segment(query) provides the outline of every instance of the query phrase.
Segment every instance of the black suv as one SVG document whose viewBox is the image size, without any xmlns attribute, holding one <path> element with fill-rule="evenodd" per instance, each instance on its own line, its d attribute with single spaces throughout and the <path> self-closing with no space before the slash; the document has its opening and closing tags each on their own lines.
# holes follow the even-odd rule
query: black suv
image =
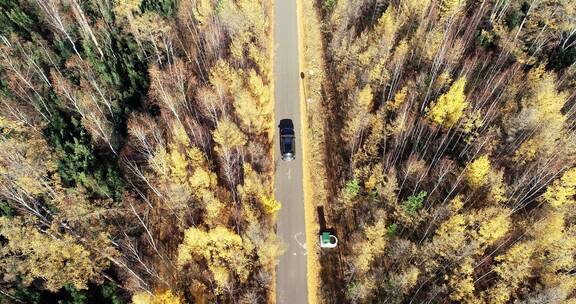
<svg viewBox="0 0 576 304">
<path fill-rule="evenodd" d="M 295 156 L 295 135 L 293 122 L 289 119 L 282 119 L 279 126 L 280 132 L 280 144 L 281 156 L 282 160 L 287 161 L 294 160 Z"/>
</svg>

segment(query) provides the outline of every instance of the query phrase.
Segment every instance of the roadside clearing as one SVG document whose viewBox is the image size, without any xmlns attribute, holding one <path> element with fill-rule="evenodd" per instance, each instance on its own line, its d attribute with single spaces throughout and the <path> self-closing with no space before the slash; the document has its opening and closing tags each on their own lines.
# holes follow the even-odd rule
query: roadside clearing
<svg viewBox="0 0 576 304">
<path fill-rule="evenodd" d="M 303 78 L 300 84 L 300 101 L 302 125 L 303 175 L 303 180 L 307 249 L 308 247 L 307 267 L 308 303 L 315 304 L 319 302 L 320 280 L 320 273 L 321 267 L 319 261 L 320 253 L 318 233 L 319 225 L 316 213 L 316 207 L 324 205 L 327 200 L 326 182 L 327 182 L 324 164 L 324 117 L 323 113 L 321 87 L 324 80 L 325 66 L 323 60 L 323 50 L 319 19 L 312 1 L 297 0 L 298 13 L 299 47 L 299 65 Z"/>
</svg>

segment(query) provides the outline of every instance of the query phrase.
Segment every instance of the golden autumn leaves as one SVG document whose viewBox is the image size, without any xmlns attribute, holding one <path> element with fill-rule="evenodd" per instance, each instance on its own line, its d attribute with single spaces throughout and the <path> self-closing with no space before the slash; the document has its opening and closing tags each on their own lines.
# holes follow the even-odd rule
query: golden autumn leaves
<svg viewBox="0 0 576 304">
<path fill-rule="evenodd" d="M 230 276 L 235 275 L 239 277 L 241 282 L 245 282 L 250 272 L 248 266 L 251 262 L 254 246 L 250 243 L 243 239 L 236 233 L 222 226 L 218 226 L 206 232 L 197 228 L 189 228 L 185 233 L 183 243 L 179 246 L 178 253 L 177 264 L 181 267 L 196 259 L 203 259 L 212 273 L 217 286 L 217 292 L 221 293 L 225 287 L 229 284 Z"/>
<path fill-rule="evenodd" d="M 540 219 L 522 240 L 512 246 L 504 253 L 494 258 L 497 263 L 492 269 L 498 276 L 498 282 L 495 286 L 484 292 L 488 303 L 503 303 L 511 300 L 511 291 L 522 285 L 527 278 L 537 279 L 542 286 L 554 286 L 559 296 L 565 296 L 572 291 L 576 283 L 574 278 L 564 273 L 563 270 L 572 267 L 574 260 L 573 253 L 576 248 L 576 240 L 573 236 L 574 230 L 567 224 L 567 217 L 570 217 L 569 208 L 575 204 L 574 195 L 576 188 L 574 181 L 576 174 L 576 169 L 571 169 L 562 174 L 560 179 L 551 184 L 541 198 L 541 202 L 545 204 L 545 212 Z"/>
<path fill-rule="evenodd" d="M 267 56 L 268 40 L 268 19 L 265 8 L 267 4 L 259 1 L 182 1 L 176 13 L 179 25 L 185 25 L 189 32 L 181 28 L 184 36 L 190 35 L 190 46 L 200 44 L 207 49 L 190 49 L 184 45 L 185 51 L 197 55 L 195 64 L 189 64 L 179 58 L 175 59 L 168 70 L 153 66 L 151 70 L 152 85 L 151 96 L 157 99 L 164 113 L 170 113 L 171 119 L 166 144 L 155 151 L 148 162 L 161 181 L 162 193 L 168 195 L 163 204 L 170 209 L 176 211 L 184 236 L 176 251 L 176 269 L 188 283 L 184 290 L 159 288 L 153 295 L 141 297 L 142 303 L 159 303 L 159 299 L 170 298 L 167 303 L 180 303 L 182 293 L 186 292 L 200 302 L 210 299 L 226 299 L 238 292 L 231 287 L 254 285 L 248 279 L 256 272 L 269 271 L 281 249 L 272 231 L 276 213 L 282 205 L 274 199 L 270 185 L 269 149 L 273 133 L 273 106 L 270 89 L 270 62 Z M 218 41 L 223 33 L 229 35 L 230 41 L 226 41 L 225 50 L 217 49 L 218 45 L 209 44 Z M 192 206 L 195 226 L 184 224 Z M 191 116 L 199 115 L 203 119 L 191 123 Z M 183 77 L 184 82 L 174 82 L 179 77 Z M 192 86 L 184 80 L 192 78 Z M 202 64 L 200 73 L 195 69 Z M 133 302 L 140 303 L 136 295 Z"/>
<path fill-rule="evenodd" d="M 1 42 L 0 75 L 7 71 L 10 81 L 9 94 L 0 96 L 0 204 L 9 204 L 12 217 L 1 217 L 0 233 L 10 244 L 1 248 L 0 266 L 12 278 L 22 277 L 26 286 L 35 279 L 43 284 L 33 284 L 55 292 L 70 282 L 79 291 L 100 282 L 111 268 L 117 282 L 134 294 L 134 303 L 184 303 L 186 297 L 221 302 L 231 299 L 267 297 L 272 286 L 247 279 L 268 280 L 281 247 L 274 234 L 275 216 L 281 205 L 273 196 L 271 184 L 273 165 L 271 154 L 273 130 L 273 107 L 271 89 L 269 2 L 252 0 L 192 1 L 165 1 L 119 0 L 104 5 L 96 0 L 80 4 L 75 1 L 32 1 L 31 18 L 46 26 L 42 35 L 30 32 L 22 37 L 17 33 Z M 110 162 L 121 186 L 113 199 L 109 193 L 88 194 L 81 183 L 63 183 L 60 178 L 60 159 L 70 160 L 72 173 L 78 173 L 83 182 L 95 184 L 88 173 L 73 166 L 88 166 L 84 157 L 95 160 L 85 171 L 97 171 L 104 162 Z M 86 137 L 87 146 L 71 146 L 80 155 L 55 155 L 51 140 L 72 140 L 76 131 Z M 59 135 L 46 140 L 50 131 Z M 21 96 L 26 96 L 30 104 L 22 103 Z M 64 120 L 51 120 L 56 114 Z"/>
<path fill-rule="evenodd" d="M 459 121 L 468 105 L 466 101 L 466 97 L 464 93 L 464 89 L 466 82 L 466 78 L 460 78 L 453 83 L 447 92 L 441 95 L 435 103 L 433 103 L 427 113 L 427 117 L 433 122 L 439 125 L 441 125 L 447 128 L 451 128 Z"/>
<path fill-rule="evenodd" d="M 21 275 L 25 284 L 31 284 L 35 279 L 42 278 L 45 282 L 46 289 L 55 292 L 67 284 L 71 284 L 78 289 L 86 289 L 88 280 L 93 281 L 100 277 L 100 272 L 108 267 L 108 263 L 100 259 L 95 263 L 93 255 L 81 245 L 72 236 L 52 236 L 38 231 L 30 222 L 26 222 L 19 219 L 9 219 L 5 217 L 0 217 L 0 234 L 9 241 L 0 250 L 0 255 L 13 256 L 2 261 L 4 267 L 15 268 L 9 271 Z"/>
<path fill-rule="evenodd" d="M 89 282 L 101 282 L 102 278 L 101 274 L 117 256 L 117 252 L 111 245 L 108 234 L 97 225 L 93 224 L 104 211 L 107 201 L 95 201 L 91 203 L 84 188 L 80 186 L 74 189 L 64 188 L 56 167 L 53 151 L 38 132 L 16 121 L 0 117 L 0 181 L 4 197 L 15 201 L 15 208 L 26 212 L 27 216 L 9 217 L 0 217 L 0 234 L 9 241 L 0 248 L 0 266 L 10 276 L 21 276 L 25 284 L 30 284 L 36 279 L 41 278 L 45 283 L 45 289 L 55 292 L 67 284 L 71 284 L 78 289 L 86 289 Z M 65 233 L 66 229 L 76 229 L 84 231 L 88 227 L 92 228 L 90 240 L 77 235 Z M 52 210 L 38 204 L 39 200 L 45 202 Z M 93 249 L 98 244 L 99 252 L 95 253 Z"/>
<path fill-rule="evenodd" d="M 574 197 L 576 194 L 576 168 L 572 168 L 563 174 L 560 179 L 556 180 L 551 184 L 543 195 L 543 199 L 548 202 L 551 206 L 555 208 L 568 207 L 575 203 Z"/>
<path fill-rule="evenodd" d="M 369 17 L 365 12 L 369 2 L 338 1 L 333 8 L 322 10 L 326 65 L 329 72 L 322 87 L 327 96 L 319 110 L 327 117 L 323 123 L 335 127 L 338 139 L 329 136 L 330 162 L 324 162 L 328 184 L 338 185 L 332 194 L 338 198 L 322 201 L 351 245 L 339 244 L 344 267 L 323 267 L 328 276 L 320 294 L 333 302 L 343 298 L 355 303 L 451 302 L 496 304 L 518 301 L 548 302 L 572 301 L 575 282 L 571 277 L 574 267 L 574 161 L 575 157 L 573 88 L 574 84 L 573 55 L 565 62 L 557 61 L 563 45 L 572 44 L 574 32 L 565 30 L 566 20 L 574 20 L 574 4 L 563 1 L 530 3 L 510 2 L 506 8 L 484 2 L 452 0 L 436 2 L 422 1 L 390 2 Z M 404 207 L 406 201 L 414 201 L 408 213 Z M 411 200 L 424 191 L 428 194 L 420 200 Z M 376 241 L 368 235 L 379 231 Z M 321 264 L 330 260 L 320 257 Z"/>
<path fill-rule="evenodd" d="M 548 187 L 541 200 L 548 205 L 542 218 L 534 226 L 523 240 L 510 247 L 506 252 L 495 257 L 495 264 L 491 270 L 498 275 L 498 283 L 491 288 L 480 292 L 481 298 L 478 297 L 473 280 L 474 259 L 465 259 L 458 262 L 460 266 L 448 278 L 448 282 L 454 289 L 450 296 L 451 300 L 469 303 L 504 303 L 510 299 L 512 290 L 518 287 L 536 269 L 542 271 L 540 279 L 543 285 L 556 285 L 562 293 L 569 291 L 576 282 L 573 278 L 556 273 L 565 267 L 570 267 L 574 261 L 571 253 L 576 247 L 576 241 L 566 229 L 566 208 L 575 204 L 574 195 L 576 191 L 576 169 L 570 169 Z M 476 213 L 461 214 L 462 202 L 460 196 L 451 201 L 451 216 L 437 228 L 432 244 L 438 254 L 446 257 L 457 256 L 463 250 L 475 250 L 477 254 L 506 235 L 514 225 L 509 217 L 510 209 L 501 207 L 489 207 Z M 489 163 L 482 156 L 469 167 L 469 183 L 478 186 L 488 173 Z M 467 240 L 475 240 L 466 245 Z M 471 247 L 476 242 L 480 243 Z"/>
<path fill-rule="evenodd" d="M 269 87 L 263 83 L 262 76 L 258 75 L 254 70 L 250 70 L 247 74 L 242 70 L 232 68 L 226 61 L 218 61 L 212 70 L 210 80 L 217 92 L 229 94 L 234 100 L 233 106 L 237 115 L 240 119 L 242 129 L 249 133 L 253 133 L 259 135 L 263 133 L 270 137 L 273 123 L 271 119 L 272 115 L 273 105 L 271 99 Z M 226 126 L 227 130 L 234 127 Z"/>
</svg>

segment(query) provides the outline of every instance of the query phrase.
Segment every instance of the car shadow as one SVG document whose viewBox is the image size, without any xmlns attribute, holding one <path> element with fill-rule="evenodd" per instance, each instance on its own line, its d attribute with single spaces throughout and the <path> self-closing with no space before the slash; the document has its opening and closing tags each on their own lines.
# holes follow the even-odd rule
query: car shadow
<svg viewBox="0 0 576 304">
<path fill-rule="evenodd" d="M 327 227 L 323 206 L 318 206 L 317 209 L 318 218 L 319 228 L 319 235 L 323 232 L 328 232 L 333 235 L 336 235 L 336 231 L 335 229 L 331 227 Z"/>
<path fill-rule="evenodd" d="M 319 227 L 320 225 L 319 230 L 322 231 L 326 230 L 326 223 L 323 206 L 318 206 L 317 208 Z"/>
</svg>

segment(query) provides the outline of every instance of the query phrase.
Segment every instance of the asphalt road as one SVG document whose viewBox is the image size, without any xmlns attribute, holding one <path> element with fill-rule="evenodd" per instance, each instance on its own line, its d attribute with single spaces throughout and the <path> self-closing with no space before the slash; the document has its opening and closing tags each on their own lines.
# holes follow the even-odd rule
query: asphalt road
<svg viewBox="0 0 576 304">
<path fill-rule="evenodd" d="M 300 112 L 298 53 L 298 36 L 296 0 L 277 0 L 275 1 L 274 16 L 275 53 L 274 62 L 275 84 L 275 111 L 276 127 L 281 119 L 292 119 L 295 128 L 296 140 L 296 159 L 290 162 L 280 160 L 279 135 L 278 128 L 276 128 L 275 147 L 276 170 L 275 175 L 275 197 L 283 204 L 278 216 L 278 236 L 288 246 L 285 252 L 280 258 L 276 271 L 277 277 L 276 286 L 277 304 L 307 304 L 306 249 L 302 168 L 302 160 Z"/>
</svg>

